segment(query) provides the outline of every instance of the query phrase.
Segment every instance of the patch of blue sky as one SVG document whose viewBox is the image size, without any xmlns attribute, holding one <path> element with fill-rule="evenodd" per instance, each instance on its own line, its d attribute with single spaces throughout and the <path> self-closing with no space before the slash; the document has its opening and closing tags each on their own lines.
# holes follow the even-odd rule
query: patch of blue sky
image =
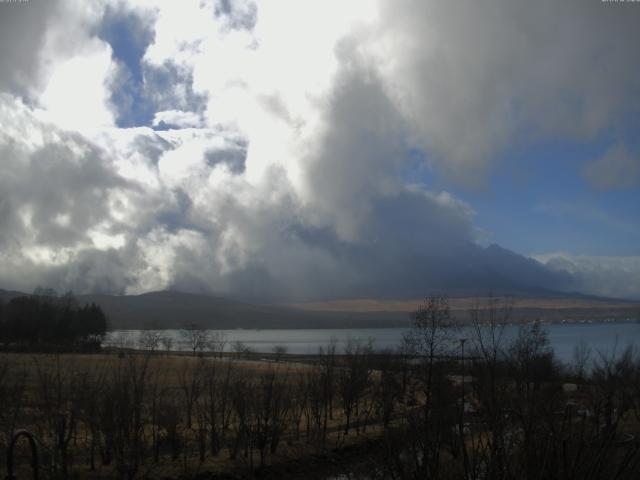
<svg viewBox="0 0 640 480">
<path fill-rule="evenodd" d="M 474 224 L 483 234 L 479 240 L 483 244 L 496 243 L 520 253 L 529 254 L 563 251 L 581 255 L 640 255 L 640 188 L 613 189 L 605 191 L 595 189 L 585 181 L 582 171 L 586 162 L 599 158 L 615 141 L 623 140 L 636 155 L 640 152 L 633 127 L 612 134 L 608 133 L 590 142 L 563 140 L 513 148 L 503 153 L 491 172 L 485 187 L 473 190 L 447 180 L 434 169 L 425 166 L 426 155 L 418 150 L 407 152 L 410 161 L 402 174 L 405 181 L 421 183 L 435 190 L 446 190 L 471 205 L 475 211 Z"/>
<path fill-rule="evenodd" d="M 111 101 L 115 105 L 118 114 L 116 120 L 117 126 L 124 128 L 151 124 L 155 111 L 155 107 L 149 96 L 144 93 L 144 75 L 142 59 L 147 48 L 154 38 L 154 31 L 140 16 L 132 12 L 114 8 L 109 8 L 106 13 L 97 33 L 100 38 L 110 44 L 114 57 L 124 69 L 117 81 L 112 93 Z"/>
</svg>

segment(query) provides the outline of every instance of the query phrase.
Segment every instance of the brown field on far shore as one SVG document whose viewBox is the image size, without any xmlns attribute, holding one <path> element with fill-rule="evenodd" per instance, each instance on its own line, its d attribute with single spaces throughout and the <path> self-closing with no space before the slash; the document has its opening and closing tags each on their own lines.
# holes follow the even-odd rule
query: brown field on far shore
<svg viewBox="0 0 640 480">
<path fill-rule="evenodd" d="M 510 321 L 523 322 L 538 320 L 551 323 L 569 321 L 598 321 L 640 319 L 640 302 L 609 299 L 567 298 L 541 298 L 495 297 L 498 301 L 511 306 Z M 401 318 L 406 315 L 407 319 L 425 301 L 421 299 L 399 300 L 358 299 L 345 299 L 291 304 L 287 306 L 311 313 L 320 313 L 354 315 L 369 315 L 377 317 Z M 488 297 L 450 297 L 448 301 L 452 316 L 463 322 L 469 319 L 469 312 L 476 308 L 480 310 L 487 309 Z"/>
</svg>

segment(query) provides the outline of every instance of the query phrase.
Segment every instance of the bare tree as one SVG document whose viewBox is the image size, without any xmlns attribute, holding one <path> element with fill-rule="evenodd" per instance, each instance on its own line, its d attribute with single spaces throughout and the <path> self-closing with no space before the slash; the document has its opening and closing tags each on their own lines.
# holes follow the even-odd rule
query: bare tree
<svg viewBox="0 0 640 480">
<path fill-rule="evenodd" d="M 550 475 L 555 468 L 549 464 L 548 448 L 560 448 L 549 440 L 554 436 L 557 424 L 557 412 L 562 411 L 565 404 L 559 379 L 560 368 L 555 363 L 552 349 L 550 348 L 546 330 L 537 322 L 520 326 L 516 337 L 510 340 L 505 359 L 508 386 L 502 407 L 502 420 L 507 426 L 503 429 L 505 454 L 504 464 L 508 471 L 521 471 L 520 477 L 524 478 L 529 477 L 532 472 L 538 473 L 549 465 L 551 468 Z"/>
<path fill-rule="evenodd" d="M 161 332 L 157 330 L 146 329 L 141 332 L 137 340 L 138 346 L 143 349 L 152 352 L 158 350 L 160 344 L 163 337 Z"/>
<path fill-rule="evenodd" d="M 229 456 L 231 460 L 235 459 L 242 448 L 245 458 L 249 458 L 252 466 L 252 457 L 248 457 L 252 450 L 253 442 L 251 419 L 250 401 L 251 397 L 249 392 L 252 392 L 254 388 L 253 384 L 248 382 L 248 379 L 237 377 L 232 383 L 230 389 L 235 421 L 233 422 L 234 436 L 233 443 L 229 451 Z"/>
<path fill-rule="evenodd" d="M 426 298 L 424 302 L 412 315 L 413 327 L 405 337 L 405 341 L 410 351 L 417 355 L 420 362 L 418 381 L 423 399 L 422 412 L 413 412 L 409 424 L 413 440 L 411 449 L 415 472 L 437 479 L 439 473 L 442 444 L 449 432 L 450 415 L 447 409 L 450 389 L 450 382 L 444 372 L 444 357 L 452 354 L 457 337 L 456 323 L 451 315 L 448 299 L 440 294 Z"/>
<path fill-rule="evenodd" d="M 307 376 L 302 372 L 295 376 L 295 380 L 292 389 L 292 400 L 290 410 L 290 417 L 295 433 L 295 439 L 299 441 L 300 435 L 300 429 L 303 416 L 308 409 L 309 395 L 309 390 L 307 384 Z"/>
<path fill-rule="evenodd" d="M 193 323 L 189 323 L 184 326 L 180 333 L 183 340 L 187 346 L 193 353 L 202 352 L 209 347 L 209 331 L 197 324 Z"/>
<path fill-rule="evenodd" d="M 223 332 L 219 331 L 215 331 L 210 334 L 208 340 L 208 348 L 213 352 L 217 353 L 218 357 L 222 358 L 226 347 L 228 342 L 227 335 Z"/>
<path fill-rule="evenodd" d="M 202 396 L 200 406 L 207 424 L 206 428 L 208 432 L 211 453 L 214 457 L 219 453 L 226 441 L 226 436 L 230 428 L 232 417 L 232 412 L 231 389 L 235 371 L 233 363 L 229 362 L 222 363 L 213 361 L 206 364 L 204 371 L 204 391 Z"/>
<path fill-rule="evenodd" d="M 6 444 L 19 424 L 23 419 L 25 414 L 26 392 L 26 387 L 28 379 L 28 374 L 25 366 L 12 365 L 6 357 L 0 357 L 0 406 L 0 434 L 4 436 L 4 443 L 0 439 L 0 444 Z"/>
<path fill-rule="evenodd" d="M 192 426 L 193 412 L 197 402 L 202 392 L 203 377 L 204 365 L 202 359 L 197 360 L 195 364 L 187 358 L 183 361 L 180 369 L 178 373 L 179 381 L 179 387 L 183 396 L 183 401 L 182 405 L 184 409 L 186 426 L 190 429 Z"/>
<path fill-rule="evenodd" d="M 120 478 L 126 478 L 132 480 L 138 473 L 143 460 L 145 449 L 145 438 L 144 429 L 147 422 L 145 415 L 147 411 L 145 407 L 149 400 L 153 376 L 150 366 L 151 355 L 135 355 L 118 361 L 111 369 L 105 380 L 103 391 L 100 401 L 100 428 L 103 439 L 103 462 L 108 465 L 114 458 L 116 471 Z"/>
<path fill-rule="evenodd" d="M 337 381 L 336 374 L 337 369 L 336 354 L 338 339 L 335 337 L 331 337 L 330 341 L 326 348 L 320 347 L 318 354 L 320 369 L 320 378 L 321 396 L 320 400 L 324 413 L 323 418 L 322 437 L 323 447 L 327 435 L 328 421 L 333 419 L 334 401 L 336 394 L 336 385 Z"/>
<path fill-rule="evenodd" d="M 81 373 L 79 380 L 78 396 L 79 408 L 79 416 L 89 437 L 87 440 L 89 445 L 89 464 L 92 471 L 96 470 L 96 454 L 100 444 L 101 431 L 100 428 L 100 405 L 104 390 L 104 386 L 107 376 L 107 366 L 99 366 Z"/>
<path fill-rule="evenodd" d="M 505 409 L 508 404 L 508 394 L 509 382 L 505 360 L 508 349 L 508 339 L 506 335 L 506 327 L 511 318 L 514 303 L 510 300 L 489 295 L 485 300 L 475 299 L 469 312 L 471 327 L 471 342 L 474 359 L 472 363 L 473 393 L 488 429 L 487 435 L 480 438 L 472 447 L 470 467 L 472 471 L 466 473 L 476 476 L 482 468 L 491 476 L 501 476 L 506 470 L 510 458 L 507 452 Z"/>
<path fill-rule="evenodd" d="M 239 340 L 232 343 L 232 348 L 238 357 L 245 356 L 243 357 L 249 358 L 253 353 L 252 348 L 242 341 Z"/>
<path fill-rule="evenodd" d="M 360 404 L 369 385 L 371 372 L 368 355 L 371 351 L 371 341 L 367 345 L 358 339 L 349 338 L 347 342 L 344 358 L 344 364 L 338 370 L 338 385 L 337 389 L 340 399 L 345 417 L 344 435 L 348 434 L 351 426 L 352 414 L 358 415 Z"/>
<path fill-rule="evenodd" d="M 37 373 L 38 401 L 38 411 L 43 415 L 40 424 L 44 428 L 40 437 L 43 444 L 49 447 L 51 454 L 51 465 L 52 471 L 64 478 L 68 477 L 71 464 L 69 445 L 75 434 L 80 411 L 79 404 L 79 387 L 77 383 L 78 377 L 74 368 L 68 365 L 62 366 L 60 357 L 56 356 L 44 366 L 36 357 L 34 361 Z"/>
<path fill-rule="evenodd" d="M 584 379 L 589 369 L 589 365 L 591 361 L 592 353 L 591 349 L 583 339 L 574 347 L 573 354 L 572 363 L 570 367 L 571 369 L 571 373 L 578 379 Z"/>
<path fill-rule="evenodd" d="M 276 452 L 281 436 L 285 429 L 290 403 L 289 388 L 286 378 L 279 378 L 277 371 L 273 370 L 261 375 L 259 381 L 254 387 L 254 393 L 251 405 L 255 443 L 260 455 L 260 465 L 264 466 L 268 448 L 272 454 Z"/>
<path fill-rule="evenodd" d="M 168 355 L 172 350 L 174 342 L 174 338 L 169 335 L 165 333 L 165 334 L 161 336 L 160 341 L 166 354 Z"/>
<path fill-rule="evenodd" d="M 288 350 L 286 346 L 284 345 L 275 345 L 272 350 L 274 355 L 274 359 L 276 362 L 280 362 L 285 355 L 286 355 Z"/>
<path fill-rule="evenodd" d="M 451 315 L 450 309 L 447 297 L 442 295 L 428 297 L 412 315 L 413 327 L 405 337 L 405 341 L 416 354 L 426 357 L 429 365 L 433 364 L 437 357 L 451 352 L 456 339 L 454 330 L 455 322 Z"/>
<path fill-rule="evenodd" d="M 327 373 L 320 368 L 309 368 L 303 375 L 303 384 L 299 387 L 304 393 L 305 400 L 302 405 L 306 428 L 306 439 L 308 443 L 320 439 L 323 446 L 325 442 L 328 412 Z"/>
<path fill-rule="evenodd" d="M 393 353 L 390 351 L 383 351 L 377 357 L 376 367 L 379 374 L 374 383 L 373 394 L 373 399 L 375 403 L 376 412 L 382 419 L 383 427 L 386 429 L 389 425 L 395 410 L 397 401 L 402 397 L 402 388 L 395 369 L 397 362 L 394 362 Z"/>
<path fill-rule="evenodd" d="M 129 331 L 118 331 L 110 338 L 109 343 L 115 347 L 119 349 L 132 349 L 135 345 L 135 341 L 133 337 Z"/>
<path fill-rule="evenodd" d="M 183 416 L 181 413 L 181 404 L 183 400 L 179 392 L 175 389 L 167 388 L 162 393 L 159 399 L 157 419 L 159 429 L 163 432 L 163 436 L 159 442 L 168 446 L 172 460 L 178 460 L 182 451 L 184 445 L 184 441 L 181 429 L 181 419 Z"/>
</svg>

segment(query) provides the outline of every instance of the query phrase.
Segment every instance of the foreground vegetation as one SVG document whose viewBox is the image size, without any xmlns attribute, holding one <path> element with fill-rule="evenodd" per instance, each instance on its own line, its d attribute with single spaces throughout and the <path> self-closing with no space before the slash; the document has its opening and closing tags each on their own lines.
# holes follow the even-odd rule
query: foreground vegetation
<svg viewBox="0 0 640 480">
<path fill-rule="evenodd" d="M 53 478 L 207 478 L 286 477 L 292 462 L 303 462 L 308 468 L 289 473 L 289 478 L 325 478 L 341 472 L 352 478 L 429 479 L 636 479 L 640 473 L 640 357 L 635 350 L 591 355 L 586 347 L 578 348 L 572 366 L 557 364 L 542 328 L 536 324 L 522 326 L 517 337 L 506 337 L 504 327 L 510 316 L 510 305 L 492 298 L 469 311 L 473 334 L 462 340 L 445 298 L 433 297 L 414 316 L 414 328 L 399 352 L 374 352 L 368 342 L 351 340 L 340 356 L 332 343 L 306 363 L 248 361 L 238 355 L 169 354 L 154 350 L 95 355 L 47 355 L 3 354 L 0 364 L 0 446 L 2 458 L 13 430 L 27 426 L 40 440 L 42 476 Z M 22 469 L 28 473 L 27 450 L 19 452 Z M 357 454 L 341 456 L 347 450 Z"/>
</svg>

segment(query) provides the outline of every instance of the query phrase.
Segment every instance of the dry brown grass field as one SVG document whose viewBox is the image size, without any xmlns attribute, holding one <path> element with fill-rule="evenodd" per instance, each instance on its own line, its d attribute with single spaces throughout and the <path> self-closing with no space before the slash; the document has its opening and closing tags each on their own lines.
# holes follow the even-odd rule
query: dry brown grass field
<svg viewBox="0 0 640 480">
<path fill-rule="evenodd" d="M 273 478 L 325 480 L 344 474 L 368 480 L 418 478 L 450 480 L 468 478 L 557 478 L 572 480 L 637 479 L 640 471 L 640 354 L 632 350 L 594 360 L 592 371 L 556 364 L 540 325 L 522 326 L 520 334 L 507 342 L 498 332 L 500 324 L 478 323 L 476 342 L 489 342 L 464 362 L 452 355 L 437 356 L 441 327 L 425 321 L 416 331 L 418 353 L 378 353 L 362 342 L 351 340 L 342 356 L 329 349 L 310 357 L 268 354 L 185 354 L 114 349 L 97 354 L 0 353 L 0 454 L 4 459 L 11 433 L 20 428 L 28 428 L 40 441 L 40 478 L 201 479 Z M 29 478 L 29 457 L 23 441 L 17 451 L 18 478 Z M 436 318 L 441 306 L 433 302 L 424 319 Z"/>
<path fill-rule="evenodd" d="M 616 315 L 632 317 L 640 312 L 640 304 L 637 302 L 619 301 L 611 299 L 550 298 L 526 298 L 518 297 L 513 299 L 513 310 L 534 310 L 539 311 L 543 317 L 545 312 L 580 310 L 580 311 L 591 310 L 595 316 L 600 312 L 610 312 Z M 291 306 L 306 311 L 349 312 L 363 313 L 384 312 L 399 312 L 412 313 L 423 303 L 424 299 L 394 300 L 362 299 L 350 299 L 319 302 L 311 302 L 288 304 Z M 488 297 L 453 297 L 448 300 L 451 312 L 463 318 L 469 310 L 475 308 L 486 308 Z M 509 297 L 500 300 L 510 300 Z"/>
<path fill-rule="evenodd" d="M 80 390 L 88 388 L 96 390 L 89 395 L 111 394 L 120 387 L 134 391 L 138 388 L 147 390 L 138 400 L 134 393 L 123 402 L 141 401 L 139 414 L 148 417 L 140 422 L 140 439 L 147 458 L 140 461 L 132 478 L 189 478 L 199 474 L 227 475 L 231 478 L 245 478 L 258 466 L 264 474 L 279 478 L 281 469 L 298 471 L 304 467 L 303 459 L 318 463 L 318 455 L 342 455 L 378 436 L 381 430 L 374 418 L 372 398 L 358 400 L 368 409 L 366 423 L 360 413 L 351 416 L 351 432 L 344 434 L 345 417 L 336 394 L 329 411 L 324 412 L 319 402 L 314 413 L 309 406 L 299 405 L 297 396 L 308 396 L 302 390 L 318 373 L 317 367 L 310 363 L 250 360 L 228 356 L 153 353 L 137 351 L 94 354 L 72 354 L 8 353 L 0 354 L 0 361 L 4 369 L 3 386 L 19 385 L 12 398 L 5 394 L 4 402 L 13 402 L 20 410 L 14 422 L 5 414 L 0 435 L 0 455 L 4 457 L 11 429 L 27 428 L 36 435 L 40 443 L 40 471 L 53 478 L 64 474 L 50 470 L 53 462 L 60 469 L 56 435 L 69 436 L 66 455 L 74 478 L 129 478 L 113 458 L 108 464 L 99 459 L 98 447 L 89 455 L 93 436 L 100 436 L 84 412 L 88 408 L 100 417 L 98 403 L 82 397 Z M 268 429 L 278 430 L 277 450 L 269 444 L 268 460 L 259 460 L 259 447 L 254 444 L 240 446 L 241 453 L 231 451 L 238 448 L 233 439 L 221 444 L 218 452 L 211 454 L 209 446 L 201 445 L 208 451 L 200 456 L 200 437 L 211 418 L 204 418 L 212 409 L 208 401 L 218 402 L 213 408 L 228 408 L 229 422 L 226 435 L 244 436 L 237 422 L 247 422 L 246 429 L 257 429 L 258 416 L 278 412 L 283 418 L 263 425 L 267 436 L 275 434 Z M 228 406 L 220 405 L 221 399 L 206 399 L 210 388 L 241 389 L 240 398 L 228 398 Z M 19 473 L 29 477 L 29 459 L 25 443 L 19 443 L 16 460 Z M 325 465 L 317 465 L 307 478 L 322 478 L 339 468 L 330 461 Z M 246 406 L 259 398 L 268 402 L 270 394 L 286 396 L 259 413 L 260 405 Z M 60 422 L 73 422 L 73 426 L 48 425 L 52 416 L 60 415 Z M 168 444 L 170 437 L 179 437 L 179 445 L 175 449 Z M 153 409 L 163 409 L 170 418 L 164 418 Z M 253 415 L 253 420 L 240 419 L 243 414 Z M 378 373 L 370 371 L 370 380 L 375 381 Z M 161 406 L 167 398 L 171 406 Z M 241 411 L 245 408 L 254 409 L 249 413 Z M 267 384 L 275 377 L 275 385 Z M 133 416 L 119 421 L 131 421 Z M 190 408 L 189 419 L 184 418 Z M 43 402 L 56 404 L 47 406 Z"/>
</svg>

